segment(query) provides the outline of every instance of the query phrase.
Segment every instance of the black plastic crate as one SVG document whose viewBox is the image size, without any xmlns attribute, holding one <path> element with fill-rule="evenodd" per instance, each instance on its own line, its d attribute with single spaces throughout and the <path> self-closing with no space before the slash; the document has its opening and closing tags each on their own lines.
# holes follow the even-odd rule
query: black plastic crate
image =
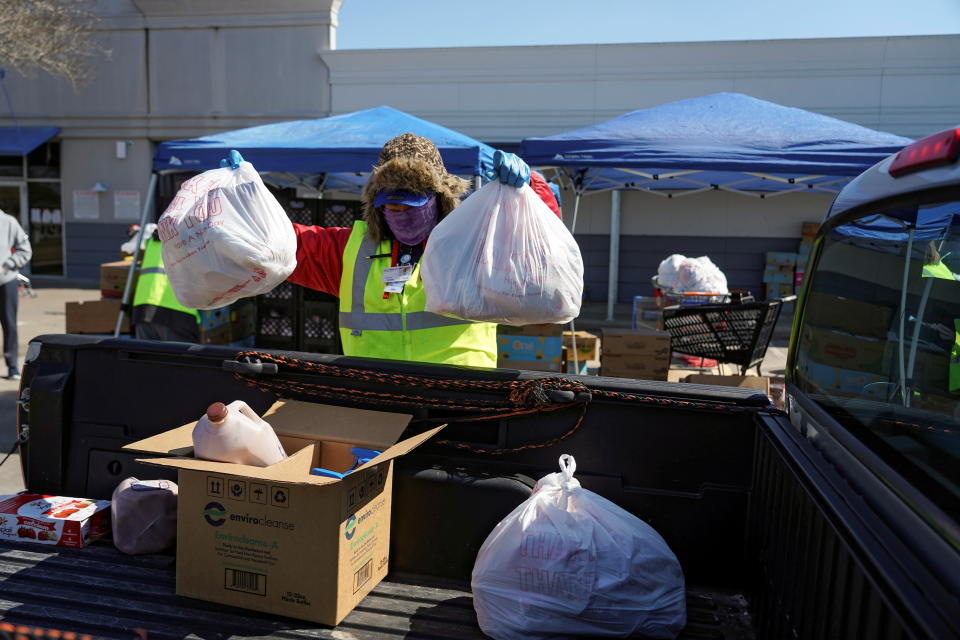
<svg viewBox="0 0 960 640">
<path fill-rule="evenodd" d="M 362 207 L 360 201 L 332 200 L 320 200 L 318 209 L 317 224 L 323 227 L 352 227 L 354 222 L 362 218 Z"/>
</svg>

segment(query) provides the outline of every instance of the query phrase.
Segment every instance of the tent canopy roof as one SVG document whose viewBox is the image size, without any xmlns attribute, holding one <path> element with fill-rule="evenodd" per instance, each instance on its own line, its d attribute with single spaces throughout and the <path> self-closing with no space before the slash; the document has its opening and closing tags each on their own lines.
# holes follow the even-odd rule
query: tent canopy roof
<svg viewBox="0 0 960 640">
<path fill-rule="evenodd" d="M 381 148 L 390 139 L 407 131 L 430 139 L 437 145 L 448 171 L 460 175 L 477 175 L 492 167 L 493 149 L 481 142 L 453 130 L 415 117 L 388 106 L 379 107 L 318 119 L 282 122 L 246 128 L 192 139 L 165 142 L 160 145 L 154 160 L 154 168 L 159 171 L 202 171 L 219 167 L 219 161 L 232 149 L 236 149 L 261 172 L 296 175 L 305 183 L 320 174 L 355 174 L 368 172 L 376 162 Z M 341 175 L 345 186 L 354 187 L 364 182 L 355 176 Z"/>
<path fill-rule="evenodd" d="M 44 143 L 59 133 L 60 129 L 56 127 L 28 127 L 0 127 L 0 155 L 27 155 Z"/>
<path fill-rule="evenodd" d="M 602 123 L 553 136 L 524 139 L 520 154 L 531 166 L 562 168 L 580 191 L 605 190 L 613 188 L 686 189 L 712 188 L 711 184 L 736 184 L 736 190 L 793 190 L 806 189 L 836 191 L 837 177 L 851 178 L 912 141 L 906 138 L 874 130 L 837 119 L 735 93 L 719 93 L 634 111 Z"/>
</svg>

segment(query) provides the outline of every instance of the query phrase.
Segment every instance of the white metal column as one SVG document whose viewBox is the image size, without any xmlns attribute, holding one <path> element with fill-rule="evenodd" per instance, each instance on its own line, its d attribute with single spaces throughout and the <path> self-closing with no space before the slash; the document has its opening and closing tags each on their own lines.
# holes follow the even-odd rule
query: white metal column
<svg viewBox="0 0 960 640">
<path fill-rule="evenodd" d="M 619 257 L 620 245 L 621 192 L 615 189 L 611 194 L 609 267 L 608 276 L 608 293 L 607 320 L 611 322 L 614 318 L 614 309 L 618 294 Z"/>
</svg>

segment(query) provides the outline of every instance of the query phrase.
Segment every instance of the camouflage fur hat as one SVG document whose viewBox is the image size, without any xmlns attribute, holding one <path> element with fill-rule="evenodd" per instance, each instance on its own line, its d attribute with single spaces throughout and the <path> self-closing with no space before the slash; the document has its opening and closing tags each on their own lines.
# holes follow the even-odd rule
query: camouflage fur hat
<svg viewBox="0 0 960 640">
<path fill-rule="evenodd" d="M 438 149 L 429 139 L 410 133 L 405 133 L 388 141 L 381 150 L 378 162 L 374 167 L 362 193 L 363 213 L 368 235 L 376 243 L 392 236 L 379 208 L 374 207 L 374 197 L 380 189 L 403 189 L 419 193 L 435 193 L 437 197 L 438 218 L 442 219 L 457 206 L 461 195 L 469 188 L 469 182 L 447 172 Z"/>
</svg>

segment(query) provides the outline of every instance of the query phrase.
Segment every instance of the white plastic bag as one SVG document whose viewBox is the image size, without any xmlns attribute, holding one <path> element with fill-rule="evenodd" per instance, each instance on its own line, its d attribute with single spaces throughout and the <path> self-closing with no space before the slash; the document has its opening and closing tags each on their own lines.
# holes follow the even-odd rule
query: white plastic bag
<svg viewBox="0 0 960 640">
<path fill-rule="evenodd" d="M 729 293 L 726 277 L 718 267 L 706 255 L 698 258 L 688 258 L 681 263 L 677 270 L 676 279 L 676 291 L 704 292 L 725 294 Z"/>
<path fill-rule="evenodd" d="M 287 278 L 296 266 L 296 237 L 291 222 L 280 205 L 264 185 L 259 175 L 249 162 L 241 162 L 238 169 L 222 168 L 205 172 L 185 182 L 158 222 L 165 268 L 177 300 L 188 308 L 207 309 L 222 307 L 241 298 L 268 292 Z"/>
<path fill-rule="evenodd" d="M 487 184 L 465 200 L 437 225 L 430 235 L 422 261 L 422 275 L 427 311 L 472 320 L 518 325 L 568 322 L 579 315 L 583 285 L 583 262 L 577 243 L 561 221 L 529 186 L 514 188 L 495 181 Z"/>
<path fill-rule="evenodd" d="M 573 476 L 576 466 L 573 457 L 565 454 L 560 459 L 561 472 L 547 475 L 537 483 L 533 494 L 495 527 L 480 549 L 472 575 L 474 604 L 481 630 L 496 640 L 565 637 L 580 635 L 625 636 L 635 634 L 653 638 L 675 638 L 686 624 L 684 579 L 678 561 L 660 535 L 647 524 L 611 502 L 583 488 Z"/>
</svg>

